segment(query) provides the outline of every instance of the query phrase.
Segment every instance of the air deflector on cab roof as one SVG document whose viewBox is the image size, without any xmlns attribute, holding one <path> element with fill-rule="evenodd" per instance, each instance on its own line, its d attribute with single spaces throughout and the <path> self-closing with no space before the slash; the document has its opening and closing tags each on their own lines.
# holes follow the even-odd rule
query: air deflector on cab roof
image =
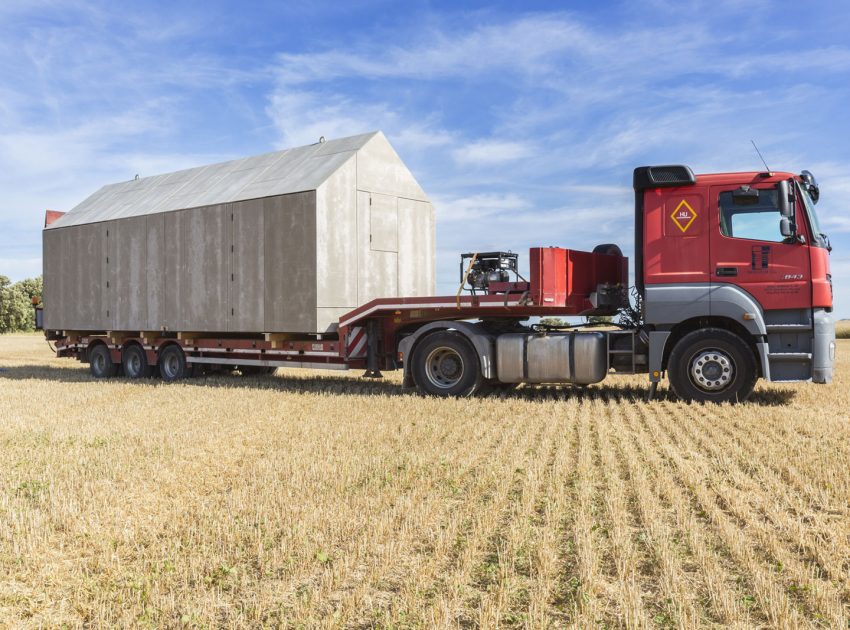
<svg viewBox="0 0 850 630">
<path fill-rule="evenodd" d="M 642 190 L 651 188 L 670 187 L 693 185 L 696 183 L 695 175 L 689 166 L 682 165 L 667 165 L 663 166 L 647 166 L 639 167 L 634 170 L 633 184 L 634 190 Z"/>
</svg>

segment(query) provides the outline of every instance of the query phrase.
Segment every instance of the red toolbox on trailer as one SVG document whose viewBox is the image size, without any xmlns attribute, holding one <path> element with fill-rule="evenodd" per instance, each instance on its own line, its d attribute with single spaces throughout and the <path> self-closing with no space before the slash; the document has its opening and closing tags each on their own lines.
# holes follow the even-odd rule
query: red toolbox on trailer
<svg viewBox="0 0 850 630">
<path fill-rule="evenodd" d="M 628 286 L 628 259 L 622 255 L 595 253 L 552 247 L 530 249 L 530 297 L 535 304 L 546 306 L 558 306 L 571 307 L 573 312 L 580 313 L 594 308 L 590 298 L 600 285 L 613 286 L 617 285 Z"/>
</svg>

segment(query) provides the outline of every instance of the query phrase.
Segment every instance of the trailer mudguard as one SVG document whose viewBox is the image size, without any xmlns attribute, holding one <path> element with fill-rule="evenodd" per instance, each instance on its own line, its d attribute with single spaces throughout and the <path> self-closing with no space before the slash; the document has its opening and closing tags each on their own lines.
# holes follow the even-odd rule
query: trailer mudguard
<svg viewBox="0 0 850 630">
<path fill-rule="evenodd" d="M 454 330 L 464 335 L 472 344 L 480 359 L 482 374 L 485 379 L 491 379 L 496 378 L 496 371 L 495 350 L 493 337 L 473 324 L 460 321 L 438 321 L 427 324 L 400 341 L 398 349 L 403 361 L 403 382 L 405 386 L 412 385 L 412 377 L 410 371 L 410 363 L 407 359 L 411 356 L 418 342 L 424 337 L 437 330 Z"/>
</svg>

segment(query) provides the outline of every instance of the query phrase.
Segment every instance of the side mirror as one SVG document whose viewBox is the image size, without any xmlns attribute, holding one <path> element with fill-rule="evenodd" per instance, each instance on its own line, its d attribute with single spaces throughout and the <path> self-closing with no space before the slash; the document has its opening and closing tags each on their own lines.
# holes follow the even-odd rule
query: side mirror
<svg viewBox="0 0 850 630">
<path fill-rule="evenodd" d="M 792 193 L 792 189 L 787 180 L 783 180 L 777 184 L 779 209 L 781 216 L 790 219 L 794 217 L 794 206 Z"/>
<path fill-rule="evenodd" d="M 805 187 L 808 192 L 811 199 L 814 204 L 817 204 L 819 199 L 820 193 L 818 184 L 812 173 L 807 170 L 803 170 L 800 176 Z"/>
<path fill-rule="evenodd" d="M 790 238 L 794 236 L 794 231 L 792 227 L 791 221 L 786 217 L 782 217 L 780 221 L 780 229 L 781 235 L 785 238 Z"/>
</svg>

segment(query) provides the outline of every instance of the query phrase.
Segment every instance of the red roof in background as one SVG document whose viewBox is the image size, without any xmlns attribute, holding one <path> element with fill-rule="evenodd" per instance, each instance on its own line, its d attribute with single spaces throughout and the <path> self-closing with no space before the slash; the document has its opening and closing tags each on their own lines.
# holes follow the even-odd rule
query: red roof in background
<svg viewBox="0 0 850 630">
<path fill-rule="evenodd" d="M 65 214 L 65 212 L 55 211 L 47 209 L 49 210 L 46 210 L 44 227 L 45 228 L 53 223 Z"/>
</svg>

